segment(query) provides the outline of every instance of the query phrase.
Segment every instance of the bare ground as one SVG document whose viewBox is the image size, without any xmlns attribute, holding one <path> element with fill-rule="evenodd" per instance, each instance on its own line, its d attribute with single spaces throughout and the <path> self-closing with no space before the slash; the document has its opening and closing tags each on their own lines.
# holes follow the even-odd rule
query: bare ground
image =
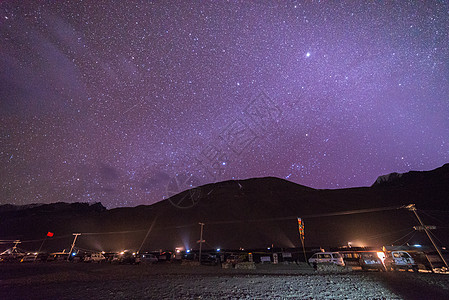
<svg viewBox="0 0 449 300">
<path fill-rule="evenodd" d="M 0 299 L 285 299 L 289 298 L 296 299 L 449 299 L 449 275 L 403 272 L 385 273 L 371 272 L 319 273 L 305 266 L 289 265 L 258 265 L 257 270 L 245 270 L 223 269 L 213 266 L 187 266 L 171 264 L 141 265 L 122 265 L 73 263 L 0 264 Z"/>
</svg>

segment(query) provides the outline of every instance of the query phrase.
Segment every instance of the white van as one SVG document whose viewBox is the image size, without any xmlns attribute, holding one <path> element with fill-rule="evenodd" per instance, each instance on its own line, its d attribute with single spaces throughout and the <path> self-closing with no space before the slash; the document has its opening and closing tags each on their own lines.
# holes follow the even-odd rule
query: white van
<svg viewBox="0 0 449 300">
<path fill-rule="evenodd" d="M 337 252 L 320 252 L 313 254 L 313 256 L 309 259 L 309 263 L 315 266 L 320 263 L 330 263 L 335 264 L 340 266 L 344 266 L 345 264 L 343 258 L 341 254 Z"/>
</svg>

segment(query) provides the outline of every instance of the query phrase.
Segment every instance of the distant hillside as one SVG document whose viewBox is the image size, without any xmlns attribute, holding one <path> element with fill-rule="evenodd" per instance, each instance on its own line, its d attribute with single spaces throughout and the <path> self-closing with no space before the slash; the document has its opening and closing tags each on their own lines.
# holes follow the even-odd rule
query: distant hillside
<svg viewBox="0 0 449 300">
<path fill-rule="evenodd" d="M 204 222 L 205 248 L 250 248 L 274 246 L 281 247 L 294 247 L 299 245 L 296 217 L 303 217 L 305 224 L 306 246 L 339 246 L 350 242 L 354 245 L 385 245 L 393 243 L 400 244 L 405 242 L 414 243 L 428 242 L 421 231 L 404 239 L 399 239 L 410 232 L 417 223 L 414 216 L 407 209 L 396 209 L 358 214 L 351 213 L 332 216 L 328 215 L 338 212 L 385 207 L 399 207 L 412 203 L 419 209 L 429 210 L 421 214 L 426 224 L 439 226 L 434 233 L 444 245 L 449 245 L 448 219 L 445 211 L 449 211 L 449 164 L 435 170 L 424 172 L 411 172 L 398 176 L 383 177 L 371 187 L 331 190 L 316 190 L 281 179 L 272 177 L 225 181 L 206 185 L 184 192 L 152 205 L 107 210 L 99 203 L 91 205 L 84 203 L 60 203 L 31 206 L 23 208 L 0 207 L 0 239 L 5 240 L 11 239 L 31 240 L 43 238 L 48 231 L 55 232 L 54 237 L 46 240 L 45 245 L 48 249 L 61 250 L 70 246 L 75 232 L 82 233 L 77 242 L 77 246 L 86 249 L 108 250 L 131 249 L 153 250 L 158 249 L 172 249 L 176 247 L 197 248 L 200 228 L 198 222 Z M 39 247 L 41 241 L 20 244 L 23 249 L 34 249 Z"/>
<path fill-rule="evenodd" d="M 10 215 L 12 214 L 24 216 L 32 214 L 53 213 L 76 212 L 80 213 L 99 212 L 107 210 L 101 203 L 96 203 L 92 204 L 86 203 L 71 203 L 57 202 L 59 203 L 45 204 L 40 203 L 25 205 L 14 205 L 8 204 L 4 205 L 0 205 L 0 213 L 7 213 Z"/>
<path fill-rule="evenodd" d="M 441 167 L 431 171 L 412 171 L 405 173 L 393 173 L 381 176 L 379 176 L 372 186 L 375 187 L 393 187 L 406 186 L 410 187 L 418 185 L 419 186 L 426 186 L 449 185 L 449 164 L 446 164 Z"/>
</svg>

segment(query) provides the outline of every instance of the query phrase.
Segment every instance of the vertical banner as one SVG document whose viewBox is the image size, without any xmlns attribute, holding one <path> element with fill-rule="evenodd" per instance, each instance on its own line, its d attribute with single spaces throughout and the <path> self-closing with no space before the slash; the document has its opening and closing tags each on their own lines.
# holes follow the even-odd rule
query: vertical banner
<svg viewBox="0 0 449 300">
<path fill-rule="evenodd" d="M 307 263 L 308 262 L 305 249 L 304 238 L 304 223 L 302 219 L 302 218 L 297 217 L 298 225 L 299 234 L 301 243 L 302 245 L 304 257 L 304 261 Z"/>
<path fill-rule="evenodd" d="M 298 220 L 298 224 L 299 234 L 301 239 L 304 239 L 304 223 L 301 218 L 298 217 L 297 220 Z"/>
</svg>

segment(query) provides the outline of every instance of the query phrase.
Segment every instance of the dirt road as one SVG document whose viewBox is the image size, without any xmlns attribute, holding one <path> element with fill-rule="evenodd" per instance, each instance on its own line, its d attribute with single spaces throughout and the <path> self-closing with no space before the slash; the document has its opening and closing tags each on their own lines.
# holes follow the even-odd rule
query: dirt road
<svg viewBox="0 0 449 300">
<path fill-rule="evenodd" d="M 218 267 L 202 266 L 198 267 L 164 264 L 134 266 L 130 265 L 52 263 L 32 264 L 0 264 L 0 299 L 7 299 L 213 299 L 394 299 L 449 299 L 449 276 L 435 274 L 360 272 L 338 273 L 318 273 L 309 268 L 304 268 L 293 266 L 268 266 L 260 267 L 256 270 L 225 270 Z"/>
</svg>

